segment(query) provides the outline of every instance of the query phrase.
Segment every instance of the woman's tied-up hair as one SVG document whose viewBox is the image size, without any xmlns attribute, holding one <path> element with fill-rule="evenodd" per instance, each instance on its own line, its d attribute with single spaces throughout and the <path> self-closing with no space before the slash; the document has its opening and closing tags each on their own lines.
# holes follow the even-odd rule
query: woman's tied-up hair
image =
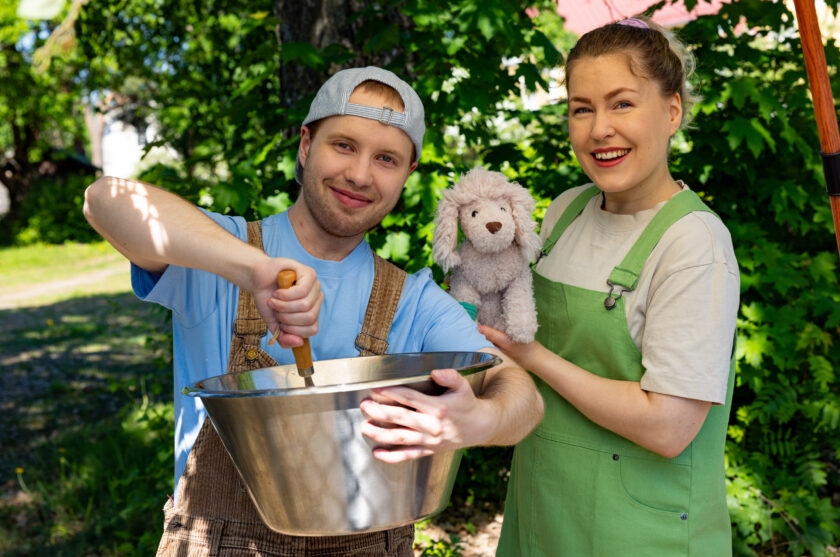
<svg viewBox="0 0 840 557">
<path fill-rule="evenodd" d="M 679 93 L 682 106 L 682 115 L 681 128 L 685 128 L 691 120 L 691 106 L 701 99 L 693 93 L 689 79 L 694 70 L 694 58 L 684 45 L 670 32 L 647 18 L 640 16 L 626 19 L 597 28 L 584 34 L 571 50 L 567 58 L 565 68 L 565 85 L 568 91 L 570 77 L 578 60 L 588 57 L 594 57 L 612 54 L 627 54 L 631 71 L 635 74 L 651 79 L 659 84 L 661 92 L 667 96 Z"/>
</svg>

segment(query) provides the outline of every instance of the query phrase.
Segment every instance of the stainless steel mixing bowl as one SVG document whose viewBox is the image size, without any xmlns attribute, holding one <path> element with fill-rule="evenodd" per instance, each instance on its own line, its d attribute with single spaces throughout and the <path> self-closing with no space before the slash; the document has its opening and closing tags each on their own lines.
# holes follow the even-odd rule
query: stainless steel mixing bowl
<svg viewBox="0 0 840 557">
<path fill-rule="evenodd" d="M 443 510 L 448 503 L 462 451 L 441 453 L 398 464 L 384 463 L 372 457 L 374 443 L 361 434 L 360 427 L 365 418 L 358 405 L 377 387 L 404 385 L 435 396 L 444 390 L 429 379 L 432 369 L 456 368 L 467 378 L 476 394 L 480 391 L 486 369 L 501 361 L 493 355 L 479 352 L 429 352 L 315 361 L 314 387 L 306 387 L 294 364 L 216 376 L 198 382 L 182 390 L 185 395 L 201 398 L 214 426 L 240 474 L 264 522 L 273 529 L 288 534 L 313 536 L 374 531 L 412 523 Z"/>
</svg>

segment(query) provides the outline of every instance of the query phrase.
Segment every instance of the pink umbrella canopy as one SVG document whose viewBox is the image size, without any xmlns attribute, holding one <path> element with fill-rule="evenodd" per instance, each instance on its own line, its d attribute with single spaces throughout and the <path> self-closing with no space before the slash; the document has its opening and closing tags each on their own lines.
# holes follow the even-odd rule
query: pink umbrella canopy
<svg viewBox="0 0 840 557">
<path fill-rule="evenodd" d="M 649 7 L 657 3 L 656 0 L 557 0 L 558 12 L 566 21 L 565 28 L 581 35 L 602 25 L 642 13 Z M 728 3 L 732 0 L 702 0 L 695 5 L 693 9 L 688 10 L 682 0 L 667 4 L 652 14 L 652 20 L 666 27 L 683 24 L 703 15 L 716 14 L 724 4 Z"/>
</svg>

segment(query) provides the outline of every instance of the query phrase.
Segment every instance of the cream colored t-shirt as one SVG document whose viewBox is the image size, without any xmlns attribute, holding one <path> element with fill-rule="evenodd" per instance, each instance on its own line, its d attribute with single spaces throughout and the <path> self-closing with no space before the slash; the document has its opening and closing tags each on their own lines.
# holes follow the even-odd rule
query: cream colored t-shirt
<svg viewBox="0 0 840 557">
<path fill-rule="evenodd" d="M 677 221 L 665 232 L 642 269 L 636 290 L 624 294 L 628 329 L 641 354 L 644 370 L 640 386 L 647 391 L 723 404 L 725 400 L 739 298 L 739 272 L 729 232 L 716 216 L 708 212 L 694 212 Z M 537 272 L 549 279 L 586 289 L 608 293 L 607 279 L 613 268 L 620 263 L 665 201 L 651 209 L 628 215 L 614 214 L 601 209 L 603 194 L 591 198 L 578 218 L 572 222 L 550 252 L 536 267 Z M 564 210 L 588 185 L 570 189 L 554 200 L 547 211 L 542 225 L 541 236 L 544 242 Z"/>
</svg>

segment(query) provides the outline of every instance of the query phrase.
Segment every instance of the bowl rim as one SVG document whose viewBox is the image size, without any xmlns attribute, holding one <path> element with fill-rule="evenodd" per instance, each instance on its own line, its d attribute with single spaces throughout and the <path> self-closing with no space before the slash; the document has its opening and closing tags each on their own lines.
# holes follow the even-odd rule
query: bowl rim
<svg viewBox="0 0 840 557">
<path fill-rule="evenodd" d="M 204 398 L 247 398 L 277 396 L 298 396 L 355 391 L 407 385 L 428 380 L 431 381 L 431 372 L 421 374 L 383 380 L 379 379 L 349 383 L 340 383 L 322 386 L 274 388 L 270 389 L 233 390 L 208 390 L 200 385 L 204 382 L 226 376 L 245 374 L 263 370 L 282 369 L 296 370 L 296 364 L 293 363 L 244 371 L 221 374 L 204 378 L 184 387 L 181 392 L 185 396 Z M 317 371 L 318 362 L 333 362 L 341 360 L 356 360 L 360 358 L 395 358 L 434 354 L 466 354 L 479 355 L 480 361 L 464 366 L 439 369 L 455 369 L 465 377 L 488 369 L 502 363 L 502 359 L 497 355 L 489 352 L 475 351 L 451 351 L 431 352 L 414 352 L 318 360 L 313 364 Z"/>
</svg>

